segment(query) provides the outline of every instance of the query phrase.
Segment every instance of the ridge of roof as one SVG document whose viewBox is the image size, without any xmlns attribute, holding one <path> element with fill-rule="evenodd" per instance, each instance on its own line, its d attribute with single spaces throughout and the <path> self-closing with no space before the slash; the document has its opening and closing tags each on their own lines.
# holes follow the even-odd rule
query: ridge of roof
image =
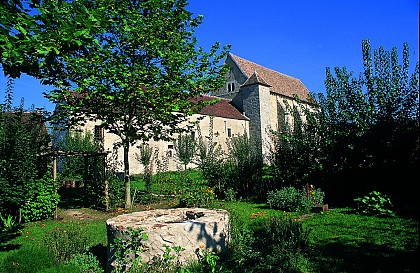
<svg viewBox="0 0 420 273">
<path fill-rule="evenodd" d="M 296 78 L 263 66 L 251 61 L 247 60 L 236 55 L 232 53 L 229 53 L 230 58 L 231 58 L 245 76 L 249 78 L 256 71 L 261 78 L 270 86 L 270 92 L 292 98 L 296 95 L 302 100 L 308 102 L 308 97 L 310 97 L 310 92 L 301 81 L 300 79 Z"/>
</svg>

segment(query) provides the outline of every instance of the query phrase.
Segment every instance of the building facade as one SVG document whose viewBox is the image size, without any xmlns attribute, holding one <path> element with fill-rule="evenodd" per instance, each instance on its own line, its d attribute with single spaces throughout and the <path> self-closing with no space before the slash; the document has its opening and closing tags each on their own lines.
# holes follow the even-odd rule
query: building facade
<svg viewBox="0 0 420 273">
<path fill-rule="evenodd" d="M 292 122 L 289 108 L 298 105 L 296 97 L 301 101 L 299 105 L 305 105 L 311 107 L 310 93 L 299 79 L 283 74 L 232 54 L 229 54 L 224 62 L 230 67 L 230 71 L 225 75 L 226 83 L 224 87 L 199 98 L 201 100 L 211 100 L 218 99 L 217 103 L 204 107 L 199 113 L 189 117 L 187 122 L 180 126 L 186 126 L 188 122 L 197 124 L 191 132 L 197 137 L 201 135 L 205 140 L 212 136 L 214 142 L 221 145 L 222 149 L 227 150 L 227 140 L 237 135 L 247 134 L 260 147 L 260 151 L 263 156 L 269 154 L 272 146 L 271 130 L 278 130 L 283 122 L 288 123 Z M 160 168 L 164 170 L 176 170 L 181 167 L 175 156 L 174 143 L 165 141 L 149 141 L 149 145 L 153 150 L 152 170 L 156 172 Z M 114 160 L 122 162 L 123 156 L 122 147 L 114 151 L 114 145 L 118 140 L 117 136 L 113 135 L 106 131 L 100 130 L 99 123 L 90 121 L 82 129 L 93 132 L 103 142 L 105 151 L 113 151 Z M 136 174 L 144 171 L 138 159 L 140 142 L 130 148 L 130 174 Z"/>
</svg>

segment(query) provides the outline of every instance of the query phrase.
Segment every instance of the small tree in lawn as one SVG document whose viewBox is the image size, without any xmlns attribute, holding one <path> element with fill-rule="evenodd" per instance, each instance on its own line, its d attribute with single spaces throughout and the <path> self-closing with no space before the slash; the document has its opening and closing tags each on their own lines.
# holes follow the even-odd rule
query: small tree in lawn
<svg viewBox="0 0 420 273">
<path fill-rule="evenodd" d="M 144 143 L 139 146 L 139 154 L 136 154 L 136 159 L 140 162 L 144 169 L 144 178 L 146 185 L 146 190 L 150 192 L 151 190 L 151 181 L 152 171 L 151 167 L 152 159 L 152 154 L 153 152 L 151 147 L 146 143 Z"/>
<path fill-rule="evenodd" d="M 202 22 L 202 16 L 194 17 L 185 7 L 189 4 L 184 0 L 147 0 L 143 1 L 123 0 L 117 2 L 108 0 L 86 1 L 89 8 L 100 12 L 99 20 L 100 28 L 94 35 L 99 43 L 64 59 L 66 66 L 65 76 L 60 74 L 60 78 L 50 79 L 58 89 L 49 94 L 49 98 L 60 105 L 57 117 L 61 120 L 67 120 L 71 124 L 79 124 L 88 119 L 96 119 L 102 121 L 103 127 L 120 138 L 118 145 L 123 148 L 125 183 L 125 206 L 130 209 L 131 203 L 129 172 L 129 149 L 136 141 L 161 140 L 170 140 L 172 134 L 183 131 L 177 125 L 189 115 L 197 111 L 203 103 L 193 104 L 189 99 L 205 92 L 218 88 L 223 81 L 225 70 L 220 61 L 226 55 L 227 47 L 222 50 L 217 42 L 208 53 L 198 46 L 193 30 Z"/>
<path fill-rule="evenodd" d="M 188 133 L 186 134 L 179 134 L 175 143 L 174 147 L 176 156 L 183 165 L 184 167 L 184 171 L 186 171 L 187 167 L 188 164 L 192 162 L 196 153 L 197 148 L 196 147 L 196 143 L 193 135 Z"/>
</svg>

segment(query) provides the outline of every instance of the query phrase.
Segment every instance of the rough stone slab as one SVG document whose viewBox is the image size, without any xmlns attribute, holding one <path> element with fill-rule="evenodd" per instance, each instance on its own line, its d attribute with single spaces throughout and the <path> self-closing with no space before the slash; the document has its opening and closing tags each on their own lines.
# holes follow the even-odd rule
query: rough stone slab
<svg viewBox="0 0 420 273">
<path fill-rule="evenodd" d="M 224 251 L 229 240 L 229 213 L 225 210 L 216 210 L 197 208 L 177 208 L 175 209 L 160 209 L 130 213 L 117 216 L 106 221 L 108 241 L 108 265 L 112 265 L 114 259 L 113 252 L 110 248 L 115 238 L 123 237 L 127 238 L 127 232 L 128 228 L 137 229 L 141 228 L 148 236 L 148 240 L 143 241 L 144 252 L 140 254 L 143 262 L 148 262 L 155 256 L 161 256 L 165 250 L 164 244 L 170 247 L 181 247 L 186 249 L 180 253 L 179 261 L 183 263 L 197 259 L 196 251 L 200 249 L 217 252 L 216 251 Z"/>
</svg>

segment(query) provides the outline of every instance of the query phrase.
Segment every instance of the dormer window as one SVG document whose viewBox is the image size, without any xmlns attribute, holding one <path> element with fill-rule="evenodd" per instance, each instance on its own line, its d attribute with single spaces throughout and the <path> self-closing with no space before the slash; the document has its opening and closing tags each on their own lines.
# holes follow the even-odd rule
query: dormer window
<svg viewBox="0 0 420 273">
<path fill-rule="evenodd" d="M 235 91 L 235 83 L 233 82 L 228 82 L 227 85 L 227 90 L 228 92 L 232 92 Z"/>
</svg>

